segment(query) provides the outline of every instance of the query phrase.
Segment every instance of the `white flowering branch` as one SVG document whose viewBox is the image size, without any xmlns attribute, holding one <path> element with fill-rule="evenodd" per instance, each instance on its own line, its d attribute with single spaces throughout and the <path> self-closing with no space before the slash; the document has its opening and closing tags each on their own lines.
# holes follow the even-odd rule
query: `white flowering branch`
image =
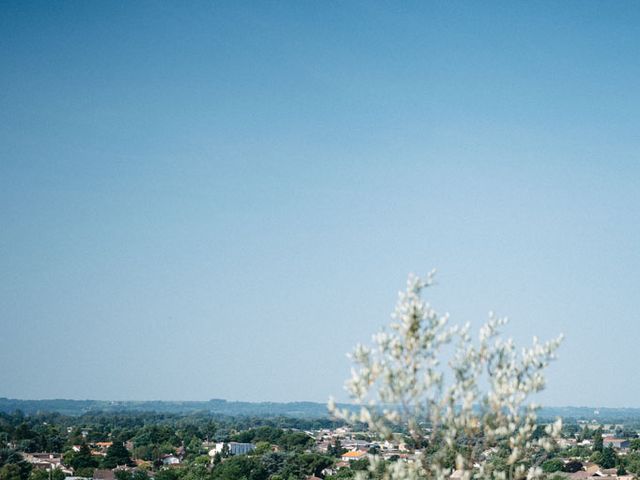
<svg viewBox="0 0 640 480">
<path fill-rule="evenodd" d="M 414 462 L 395 462 L 385 471 L 385 479 L 446 479 L 452 472 L 447 458 L 455 454 L 455 467 L 463 479 L 534 480 L 543 474 L 533 459 L 541 452 L 553 448 L 561 427 L 560 420 L 546 427 L 544 434 L 536 435 L 538 405 L 526 402 L 531 395 L 542 390 L 545 384 L 543 372 L 555 355 L 563 337 L 541 344 L 534 338 L 533 345 L 518 352 L 512 340 L 500 339 L 500 329 L 508 320 L 490 314 L 489 320 L 480 330 L 477 344 L 472 340 L 469 326 L 450 326 L 448 315 L 439 315 L 422 297 L 423 290 L 433 284 L 434 271 L 424 279 L 410 275 L 405 292 L 400 292 L 389 330 L 373 335 L 373 347 L 357 345 L 351 357 L 355 365 L 345 387 L 352 398 L 361 408 L 355 413 L 348 409 L 338 409 L 332 400 L 328 406 L 334 415 L 351 423 L 364 422 L 373 431 L 388 439 L 396 428 L 405 428 L 418 444 L 429 442 L 428 452 Z M 445 365 L 441 364 L 447 345 L 455 348 L 452 357 Z M 370 470 L 375 472 L 381 459 L 371 455 Z M 500 467 L 494 460 L 499 451 L 503 453 L 504 461 Z"/>
</svg>

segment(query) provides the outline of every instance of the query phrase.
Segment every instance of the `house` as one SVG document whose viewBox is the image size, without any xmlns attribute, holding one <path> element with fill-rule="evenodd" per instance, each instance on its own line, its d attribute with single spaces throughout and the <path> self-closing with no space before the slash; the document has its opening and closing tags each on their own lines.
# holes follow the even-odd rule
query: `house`
<svg viewBox="0 0 640 480">
<path fill-rule="evenodd" d="M 567 478 L 571 480 L 618 480 L 616 473 L 616 469 L 609 469 L 605 470 L 599 470 L 593 473 L 590 473 L 583 470 L 568 474 L 567 473 Z"/>
<path fill-rule="evenodd" d="M 349 461 L 359 460 L 366 457 L 367 453 L 360 451 L 350 451 L 345 453 L 341 456 L 341 460 L 344 461 L 351 462 Z"/>
<path fill-rule="evenodd" d="M 385 440 L 381 447 L 384 450 L 396 450 L 398 449 L 398 445 L 388 441 L 389 440 Z"/>
<path fill-rule="evenodd" d="M 29 453 L 24 455 L 25 460 L 31 464 L 33 468 L 37 469 L 48 470 L 59 468 L 63 470 L 67 473 L 67 471 L 62 464 L 62 460 L 60 454 L 44 453 Z M 69 475 L 72 471 L 68 471 Z"/>
<path fill-rule="evenodd" d="M 250 443 L 230 442 L 227 443 L 223 442 L 218 442 L 213 449 L 209 450 L 209 456 L 214 457 L 217 453 L 221 453 L 225 445 L 227 445 L 229 450 L 229 455 L 239 455 L 246 454 L 252 451 L 256 448 L 255 444 Z"/>
<path fill-rule="evenodd" d="M 172 465 L 176 465 L 180 463 L 180 459 L 175 455 L 167 454 L 161 456 L 161 458 L 163 465 L 167 466 Z"/>
<path fill-rule="evenodd" d="M 605 448 L 610 446 L 619 449 L 624 449 L 629 448 L 630 444 L 629 440 L 612 437 L 603 437 L 603 446 Z"/>
<path fill-rule="evenodd" d="M 589 475 L 590 476 L 598 472 L 600 469 L 599 465 L 596 464 L 591 462 L 585 462 L 583 465 L 584 471 L 588 473 Z"/>
<path fill-rule="evenodd" d="M 323 452 L 327 452 L 331 444 L 329 441 L 319 441 L 321 442 L 317 442 L 316 447 L 317 450 Z"/>
<path fill-rule="evenodd" d="M 91 451 L 92 455 L 101 456 L 106 456 L 106 451 L 107 453 L 108 448 L 112 446 L 113 442 L 97 442 L 93 444 L 93 448 L 94 447 Z"/>
<path fill-rule="evenodd" d="M 95 471 L 94 469 L 93 479 L 96 480 L 115 480 L 115 475 L 114 471 L 106 469 L 96 469 Z"/>
<path fill-rule="evenodd" d="M 342 442 L 344 447 L 356 450 L 363 449 L 367 449 L 370 447 L 371 443 L 367 441 L 361 440 L 356 440 L 346 440 Z"/>
<path fill-rule="evenodd" d="M 566 448 L 577 445 L 577 440 L 574 438 L 561 438 L 557 440 L 559 448 Z"/>
</svg>

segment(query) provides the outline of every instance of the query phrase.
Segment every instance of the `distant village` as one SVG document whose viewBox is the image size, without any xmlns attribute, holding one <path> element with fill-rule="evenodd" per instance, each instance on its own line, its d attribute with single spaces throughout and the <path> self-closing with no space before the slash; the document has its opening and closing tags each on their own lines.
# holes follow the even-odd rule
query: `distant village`
<svg viewBox="0 0 640 480">
<path fill-rule="evenodd" d="M 162 480 L 179 478 L 181 470 L 197 464 L 204 473 L 233 458 L 272 454 L 283 451 L 283 446 L 278 443 L 204 440 L 199 444 L 198 455 L 190 458 L 186 446 L 181 445 L 158 455 L 154 461 L 136 457 L 135 441 L 117 442 L 107 438 L 100 441 L 88 441 L 89 431 L 84 429 L 81 433 L 83 441 L 73 445 L 68 452 L 19 452 L 32 471 L 31 477 L 37 480 L 57 479 L 78 480 L 119 480 L 151 478 Z M 627 428 L 621 424 L 604 424 L 583 421 L 566 428 L 553 456 L 542 463 L 542 468 L 550 479 L 583 480 L 593 477 L 597 480 L 632 480 L 640 478 L 640 432 Z M 317 479 L 348 478 L 367 461 L 368 455 L 377 455 L 389 462 L 415 462 L 425 453 L 423 448 L 418 448 L 403 434 L 396 434 L 393 440 L 378 440 L 366 431 L 356 431 L 346 425 L 334 428 L 304 429 L 290 429 L 303 447 L 298 453 L 316 454 L 321 458 L 329 459 L 312 473 L 302 478 L 309 480 Z M 72 467 L 83 451 L 96 461 L 76 465 L 96 465 L 93 469 Z M 106 468 L 104 459 L 113 458 L 117 449 L 123 459 L 122 463 Z M 461 473 L 451 467 L 450 480 L 461 479 Z M 482 454 L 489 458 L 497 452 L 490 449 Z M 16 449 L 18 445 L 8 441 L 5 448 Z M 17 478 L 0 478 L 0 480 L 20 480 Z M 45 473 L 38 479 L 37 471 Z M 68 427 L 68 434 L 72 433 L 73 427 Z M 267 478 L 281 478 L 276 475 Z"/>
</svg>

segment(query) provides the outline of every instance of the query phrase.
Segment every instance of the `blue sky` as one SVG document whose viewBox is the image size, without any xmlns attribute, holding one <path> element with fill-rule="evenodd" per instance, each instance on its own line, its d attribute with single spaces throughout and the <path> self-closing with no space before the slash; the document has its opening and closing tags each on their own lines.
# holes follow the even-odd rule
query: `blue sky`
<svg viewBox="0 0 640 480">
<path fill-rule="evenodd" d="M 639 406 L 640 376 L 636 355 L 639 340 L 640 148 L 640 6 L 634 2 L 353 2 L 1 2 L 0 7 L 0 367 L 0 396 L 23 398 L 325 400 L 332 394 L 340 398 L 350 367 L 344 354 L 384 325 L 408 273 L 439 269 L 438 285 L 431 293 L 434 307 L 451 312 L 453 321 L 480 325 L 490 309 L 512 318 L 508 331 L 521 343 L 563 332 L 567 338 L 551 371 L 544 401 L 551 405 Z"/>
</svg>

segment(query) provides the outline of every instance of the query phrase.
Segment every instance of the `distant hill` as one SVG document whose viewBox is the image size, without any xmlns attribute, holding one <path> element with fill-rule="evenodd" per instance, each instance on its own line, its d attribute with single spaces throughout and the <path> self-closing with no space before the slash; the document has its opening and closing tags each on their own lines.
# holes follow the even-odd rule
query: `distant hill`
<svg viewBox="0 0 640 480">
<path fill-rule="evenodd" d="M 214 399 L 207 401 L 118 401 L 57 399 L 45 400 L 24 400 L 0 398 L 0 412 L 8 413 L 19 410 L 27 414 L 32 414 L 40 412 L 55 412 L 75 416 L 90 412 L 150 412 L 184 414 L 203 412 L 233 416 L 285 416 L 299 418 L 319 418 L 329 416 L 326 404 L 311 402 L 291 402 L 285 403 L 263 402 L 258 403 L 229 401 L 218 399 Z"/>
<path fill-rule="evenodd" d="M 233 416 L 252 416 L 269 417 L 282 416 L 298 418 L 320 418 L 328 416 L 327 404 L 314 402 L 290 402 L 286 403 L 268 402 L 243 402 L 214 399 L 207 401 L 119 401 L 55 399 L 47 400 L 25 400 L 0 398 L 0 412 L 8 413 L 19 410 L 27 414 L 33 414 L 41 412 L 55 412 L 67 415 L 75 416 L 90 412 L 149 412 L 183 414 L 202 412 Z M 615 423 L 633 420 L 640 421 L 640 408 L 574 407 L 547 407 L 542 409 L 539 416 L 543 419 L 551 419 L 559 416 L 568 419 Z M 344 403 L 341 407 L 350 407 Z"/>
<path fill-rule="evenodd" d="M 546 407 L 542 408 L 538 416 L 541 418 L 552 418 L 561 417 L 566 419 L 583 420 L 589 421 L 593 420 L 604 423 L 621 423 L 631 421 L 640 421 L 640 408 L 621 408 L 599 407 L 578 407 L 568 406 L 566 407 Z"/>
</svg>

